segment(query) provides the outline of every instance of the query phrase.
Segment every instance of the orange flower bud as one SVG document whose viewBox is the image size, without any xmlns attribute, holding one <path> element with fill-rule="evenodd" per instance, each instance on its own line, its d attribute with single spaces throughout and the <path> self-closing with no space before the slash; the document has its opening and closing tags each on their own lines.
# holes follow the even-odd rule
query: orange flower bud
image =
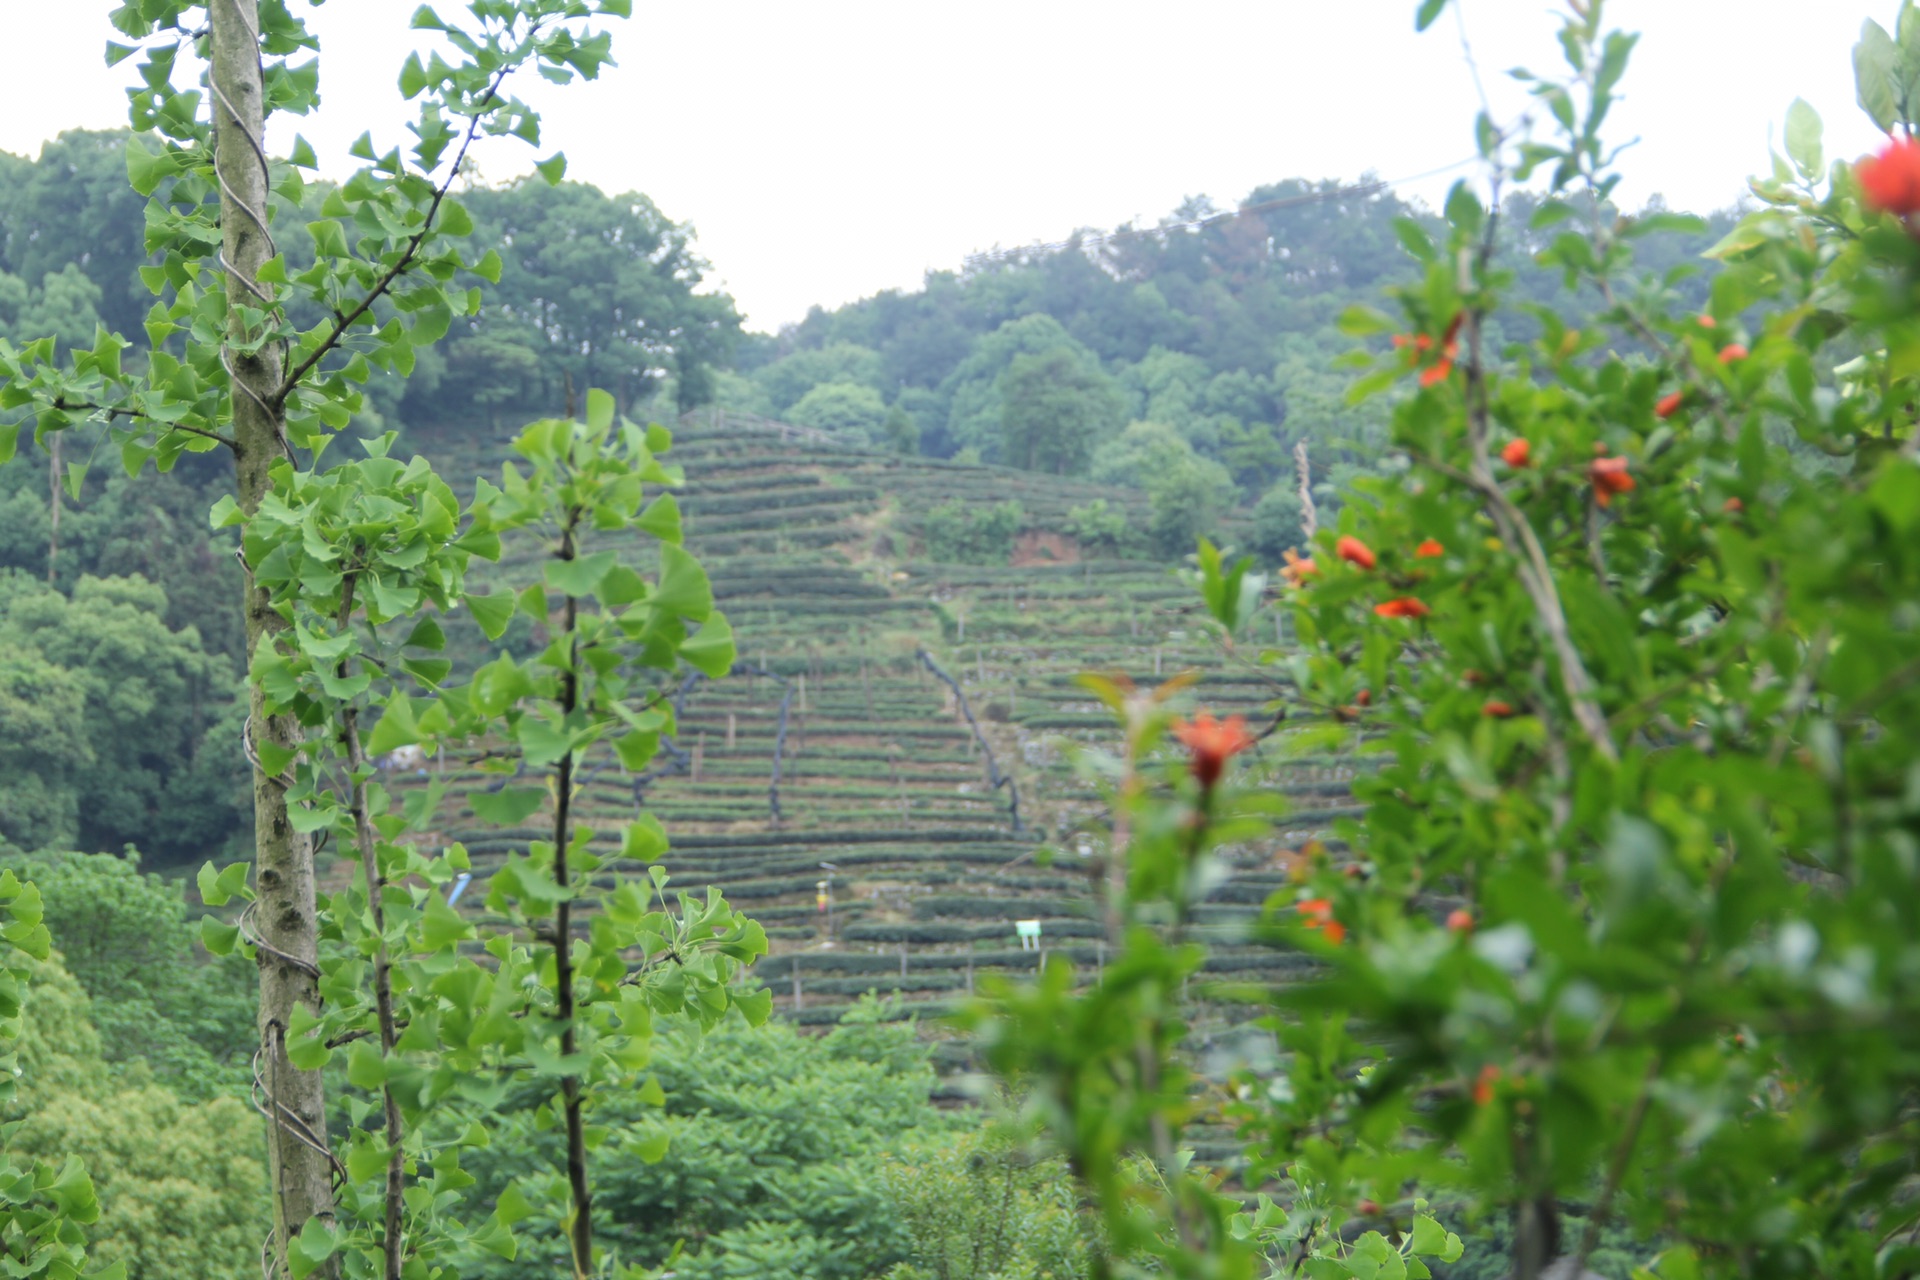
<svg viewBox="0 0 1920 1280">
<path fill-rule="evenodd" d="M 1602 507 L 1609 506 L 1613 496 L 1633 490 L 1637 484 L 1628 471 L 1629 460 L 1625 458 L 1603 458 L 1595 459 L 1588 470 L 1596 501 Z"/>
<path fill-rule="evenodd" d="M 1285 563 L 1280 573 L 1295 589 L 1303 586 L 1306 578 L 1319 573 L 1314 559 L 1301 557 L 1290 547 L 1284 553 Z"/>
<path fill-rule="evenodd" d="M 1374 606 L 1374 613 L 1383 618 L 1419 618 L 1427 616 L 1431 611 L 1425 603 L 1413 597 L 1403 597 L 1386 601 Z"/>
<path fill-rule="evenodd" d="M 1381 1215 L 1383 1211 L 1381 1206 L 1378 1202 L 1371 1199 L 1363 1198 L 1356 1203 L 1356 1212 L 1363 1216 L 1372 1217 Z"/>
<path fill-rule="evenodd" d="M 1510 703 L 1499 700 L 1489 700 L 1482 705 L 1482 715 L 1492 718 L 1508 718 L 1515 714 L 1515 709 Z"/>
<path fill-rule="evenodd" d="M 1684 391 L 1675 391 L 1663 397 L 1656 403 L 1655 412 L 1657 417 L 1664 419 L 1669 417 L 1680 408 L 1684 398 Z"/>
<path fill-rule="evenodd" d="M 1508 442 L 1501 451 L 1501 458 L 1509 466 L 1517 469 L 1529 467 L 1530 463 L 1530 442 L 1524 438 L 1517 438 Z"/>
<path fill-rule="evenodd" d="M 1436 558 L 1444 555 L 1444 546 L 1436 540 L 1429 538 L 1420 543 L 1415 549 L 1414 554 L 1416 558 Z"/>
<path fill-rule="evenodd" d="M 1457 908 L 1448 914 L 1446 921 L 1446 927 L 1453 932 L 1460 934 L 1467 934 L 1472 932 L 1475 922 L 1472 912 L 1464 908 Z"/>
<path fill-rule="evenodd" d="M 1744 502 L 1737 496 L 1727 498 L 1723 505 L 1723 511 L 1730 513 L 1738 513 L 1744 511 Z"/>
<path fill-rule="evenodd" d="M 1335 550 L 1339 557 L 1365 570 L 1372 570 L 1377 562 L 1375 553 L 1357 538 L 1347 535 L 1338 539 Z"/>
<path fill-rule="evenodd" d="M 1746 358 L 1749 354 L 1748 348 L 1742 344 L 1735 342 L 1723 347 L 1718 356 L 1719 361 L 1723 364 L 1731 364 Z"/>
<path fill-rule="evenodd" d="M 1713 329 L 1717 328 L 1717 321 L 1711 314 L 1702 314 L 1697 317 L 1697 322 L 1702 328 Z"/>
<path fill-rule="evenodd" d="M 1304 928 L 1323 932 L 1328 941 L 1337 944 L 1343 940 L 1346 932 L 1345 926 L 1333 918 L 1332 902 L 1324 898 L 1314 898 L 1299 902 L 1298 907 Z"/>
<path fill-rule="evenodd" d="M 1494 1088 L 1502 1073 L 1499 1067 L 1489 1064 L 1481 1069 L 1473 1088 L 1473 1098 L 1476 1105 L 1485 1106 L 1492 1102 L 1494 1095 Z"/>
<path fill-rule="evenodd" d="M 1864 158 L 1856 164 L 1856 173 L 1867 205 L 1873 209 L 1905 217 L 1920 210 L 1920 143 L 1910 138 L 1895 137 L 1877 155 Z"/>
</svg>

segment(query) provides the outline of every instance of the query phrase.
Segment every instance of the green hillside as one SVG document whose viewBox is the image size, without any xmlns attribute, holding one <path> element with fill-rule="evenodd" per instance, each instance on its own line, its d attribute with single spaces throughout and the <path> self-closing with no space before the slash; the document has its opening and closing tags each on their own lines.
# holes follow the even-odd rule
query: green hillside
<svg viewBox="0 0 1920 1280">
<path fill-rule="evenodd" d="M 679 690 L 680 733 L 643 775 L 625 773 L 609 751 L 589 758 L 584 808 L 612 845 L 618 828 L 643 804 L 674 836 L 666 863 L 682 889 L 715 885 L 767 926 L 775 951 L 758 969 L 785 1014 L 806 1023 L 834 1023 L 863 991 L 899 996 L 902 1013 L 937 1014 L 988 970 L 1032 970 L 1039 953 L 1019 947 L 1014 921 L 1040 919 L 1042 947 L 1093 968 L 1104 956 L 1081 861 L 1079 827 L 1099 806 L 1072 769 L 1073 744 L 1111 742 L 1111 720 L 1075 678 L 1084 671 L 1121 672 L 1143 685 L 1195 670 L 1200 703 L 1256 715 L 1277 692 L 1247 665 L 1231 667 L 1200 625 L 1195 593 L 1162 563 L 1086 557 L 1067 533 L 1070 510 L 1101 498 L 1121 511 L 1145 506 L 1141 495 L 1028 472 L 888 454 L 764 419 L 701 410 L 680 421 L 673 457 L 689 477 L 680 496 L 689 546 L 703 559 L 739 636 L 740 660 L 729 680 L 688 679 Z M 1223 941 L 1286 879 L 1286 851 L 1325 834 L 1345 798 L 1351 763 L 1315 759 L 1293 769 L 1296 819 L 1276 841 L 1238 851 L 1232 875 L 1200 913 L 1206 932 Z M 1017 501 L 1026 515 L 1012 555 L 998 565 L 939 564 L 923 557 L 925 512 L 956 500 L 971 508 Z M 446 804 L 444 839 L 465 842 L 481 872 L 537 833 L 486 828 L 457 797 Z M 439 450 L 449 471 L 494 472 L 500 442 L 472 438 Z M 1225 945 L 1209 965 L 1217 973 L 1285 968 L 1297 957 Z M 448 776 L 476 787 L 494 779 L 453 760 Z M 820 881 L 830 880 L 830 912 L 818 909 Z"/>
</svg>

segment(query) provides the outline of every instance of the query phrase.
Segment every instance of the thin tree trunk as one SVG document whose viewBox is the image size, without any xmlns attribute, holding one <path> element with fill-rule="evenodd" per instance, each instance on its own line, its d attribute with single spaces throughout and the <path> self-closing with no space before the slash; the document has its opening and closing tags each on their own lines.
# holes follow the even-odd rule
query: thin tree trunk
<svg viewBox="0 0 1920 1280">
<path fill-rule="evenodd" d="M 359 709 L 349 703 L 344 712 L 342 728 L 351 778 L 351 809 L 356 831 L 356 842 L 366 880 L 371 918 L 378 940 L 374 957 L 374 988 L 379 1038 L 383 1057 L 391 1058 L 398 1038 L 392 995 L 391 962 L 384 936 L 384 890 L 386 883 L 378 868 L 377 844 L 368 802 L 366 771 L 368 762 L 359 732 Z M 384 1196 L 383 1280 L 401 1280 L 405 1257 L 404 1206 L 404 1121 L 391 1083 L 382 1088 L 386 1134 L 389 1153 Z M 352 619 L 355 578 L 349 574 L 344 584 L 338 628 L 344 633 Z M 343 659 L 336 672 L 344 681 L 349 671 Z"/>
<path fill-rule="evenodd" d="M 1306 442 L 1302 440 L 1296 443 L 1295 452 L 1298 480 L 1298 492 L 1302 509 L 1301 521 L 1302 533 L 1302 544 L 1310 543 L 1317 531 L 1317 511 L 1312 494 L 1311 469 Z"/>
<path fill-rule="evenodd" d="M 573 757 L 571 751 L 558 762 L 555 791 L 554 846 L 555 876 L 561 895 L 556 914 L 554 942 L 562 1056 L 571 1057 L 577 1050 L 573 968 L 571 959 L 572 923 L 569 859 Z M 561 1080 L 567 1141 L 567 1168 L 572 1204 L 569 1238 L 576 1278 L 592 1275 L 591 1195 L 588 1178 L 581 1082 L 574 1074 Z M 579 698 L 576 597 L 566 596 L 562 619 L 567 665 L 562 676 L 561 704 L 564 718 L 570 723 Z M 558 558 L 570 562 L 576 555 L 575 530 L 580 513 L 569 510 Z"/>
<path fill-rule="evenodd" d="M 49 481 L 49 504 L 50 526 L 47 565 L 47 582 L 50 587 L 56 584 L 60 524 L 62 507 L 61 481 L 63 432 L 50 433 L 48 442 L 50 458 Z"/>
<path fill-rule="evenodd" d="M 332 1177 L 335 1162 L 328 1147 L 322 1075 L 293 1068 L 286 1055 L 286 1035 L 295 1005 L 319 1006 L 315 882 L 311 846 L 290 824 L 283 786 L 256 767 L 253 778 L 257 900 L 253 912 L 260 978 L 258 1079 L 260 1099 L 269 1112 L 268 1145 L 275 1213 L 275 1273 L 286 1273 L 286 1244 L 315 1216 L 330 1224 L 334 1216 Z M 259 301 L 257 272 L 275 252 L 265 221 L 270 183 L 263 148 L 262 78 L 258 34 L 258 0 L 212 0 L 209 6 L 212 54 L 211 78 L 224 254 L 233 340 L 246 342 L 238 301 Z M 242 510 L 252 515 L 270 488 L 269 467 L 284 451 L 284 412 L 274 401 L 284 364 L 282 351 L 270 345 L 253 355 L 229 348 L 222 352 L 230 371 L 237 495 Z M 250 741 L 291 749 L 298 744 L 298 728 L 290 716 L 266 717 L 260 689 L 250 687 Z M 244 617 L 249 658 L 284 626 L 248 573 Z M 339 1273 L 331 1260 L 315 1274 L 331 1278 Z"/>
</svg>

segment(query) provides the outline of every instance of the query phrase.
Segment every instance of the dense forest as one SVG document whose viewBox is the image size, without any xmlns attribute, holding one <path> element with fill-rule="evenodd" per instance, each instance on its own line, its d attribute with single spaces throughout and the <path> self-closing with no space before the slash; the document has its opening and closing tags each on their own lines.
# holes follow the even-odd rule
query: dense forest
<svg viewBox="0 0 1920 1280">
<path fill-rule="evenodd" d="M 1379 184 L 1295 180 L 1264 185 L 1227 209 L 1203 199 L 1188 202 L 1153 227 L 1084 234 L 1060 246 L 980 256 L 960 272 L 931 272 L 918 292 L 890 292 L 829 312 L 818 310 L 779 335 L 750 335 L 715 391 L 724 406 L 863 435 L 876 445 L 1097 479 L 1149 490 L 1164 511 L 1245 504 L 1262 512 L 1256 551 L 1272 559 L 1299 539 L 1295 446 L 1306 445 L 1318 502 L 1333 508 L 1355 472 L 1377 466 L 1384 452 L 1386 415 L 1378 406 L 1349 406 L 1336 359 L 1355 345 L 1337 325 L 1342 312 L 1415 274 L 1397 223 L 1433 226 L 1434 215 Z M 1706 296 L 1707 276 L 1697 256 L 1732 225 L 1731 213 L 1711 217 L 1705 230 L 1657 242 L 1650 266 L 1673 271 L 1679 295 L 1696 304 Z M 1560 288 L 1559 274 L 1534 263 L 1548 236 L 1521 231 L 1501 245 L 1502 267 L 1515 271 L 1529 300 L 1546 301 Z M 1527 228 L 1537 202 L 1520 194 L 1506 210 L 1512 226 Z M 1169 548 L 1190 545 L 1193 530 L 1181 529 Z"/>
</svg>

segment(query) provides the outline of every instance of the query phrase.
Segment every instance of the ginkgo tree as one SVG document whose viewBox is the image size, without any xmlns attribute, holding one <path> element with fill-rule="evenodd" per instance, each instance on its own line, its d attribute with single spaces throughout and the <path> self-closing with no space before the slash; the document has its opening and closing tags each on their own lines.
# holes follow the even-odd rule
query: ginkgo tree
<svg viewBox="0 0 1920 1280">
<path fill-rule="evenodd" d="M 320 535 L 323 491 L 336 510 L 369 507 L 386 520 L 380 556 L 332 578 L 311 572 L 300 587 L 337 593 L 335 629 L 451 605 L 461 557 L 489 550 L 484 511 L 452 549 L 439 542 L 462 516 L 448 486 L 412 464 L 395 477 L 379 458 L 322 474 L 322 456 L 365 404 L 365 386 L 376 371 L 407 375 L 420 349 L 480 306 L 479 282 L 499 279 L 498 255 L 463 255 L 458 241 L 473 225 L 455 194 L 471 147 L 489 137 L 541 145 L 539 116 L 506 86 L 523 69 L 561 83 L 595 76 L 609 59 L 610 39 L 592 20 L 629 14 L 630 0 L 473 0 L 455 22 L 422 5 L 412 23 L 434 46 L 404 60 L 399 88 L 419 104 L 410 145 L 382 150 L 365 136 L 352 150 L 364 166 L 339 185 L 309 190 L 316 154 L 298 137 L 284 160 L 268 154 L 265 125 L 275 113 L 306 115 L 321 102 L 316 39 L 283 0 L 138 0 L 113 10 L 109 62 L 137 61 L 127 173 L 147 202 L 145 282 L 155 295 L 140 344 L 106 331 L 59 361 L 53 338 L 0 347 L 0 409 L 24 411 L 43 445 L 80 429 L 133 472 L 171 468 L 184 453 L 225 449 L 234 460 L 235 491 L 215 520 L 244 524 L 245 621 L 253 691 L 245 750 L 254 764 L 255 855 L 240 943 L 258 959 L 261 978 L 256 1100 L 267 1114 L 276 1221 L 267 1254 L 280 1269 L 334 1273 L 345 1257 L 336 1182 L 349 1189 L 355 1172 L 332 1152 L 320 1060 L 307 1042 L 334 999 L 353 1004 L 322 944 L 353 932 L 316 901 L 313 837 L 329 825 L 317 780 L 299 773 L 315 752 L 346 743 L 353 845 L 361 851 L 374 958 L 390 983 L 402 932 L 389 937 L 381 906 L 397 875 L 425 874 L 404 860 L 389 872 L 366 844 L 384 825 L 354 752 L 359 709 L 344 706 L 371 687 L 348 654 L 309 649 L 308 598 L 287 598 L 272 534 L 293 499 L 308 498 L 296 530 L 322 565 L 341 556 Z M 388 1172 L 375 1254 L 389 1276 L 428 1257 L 399 1245 L 409 1174 L 390 1093 L 379 1159 Z M 732 644 L 721 620 L 686 612 L 645 631 L 647 660 L 672 665 L 680 642 L 712 663 Z M 342 716 L 319 715 L 267 686 L 297 654 L 334 666 L 318 677 Z M 580 1035 L 567 976 L 570 930 L 550 936 L 559 981 L 553 1018 L 564 1043 Z M 383 1054 L 398 1047 L 390 992 L 372 995 Z M 562 798 L 557 849 L 561 900 L 571 838 Z M 406 701 L 390 703 L 374 734 L 400 732 Z M 0 425 L 0 462 L 15 454 L 22 422 Z M 432 684 L 445 677 L 427 658 L 397 671 Z M 65 482 L 77 494 L 90 464 L 68 452 Z M 244 887 L 230 868 L 207 886 L 217 900 Z M 556 153 L 534 166 L 550 182 L 560 181 L 565 160 Z M 397 532 L 401 500 L 413 507 L 414 528 Z M 624 497 L 594 504 L 595 514 L 617 512 Z M 622 495 L 654 477 L 641 465 Z M 591 449 L 609 450 L 605 422 Z M 583 1245 L 576 1269 L 596 1265 Z"/>
<path fill-rule="evenodd" d="M 288 1058 L 303 1070 L 341 1058 L 351 1087 L 334 1222 L 310 1219 L 290 1246 L 295 1280 L 339 1257 L 346 1275 L 394 1279 L 457 1266 L 477 1250 L 515 1257 L 515 1226 L 528 1218 L 565 1236 L 576 1277 L 617 1274 L 617 1261 L 594 1247 L 588 1116 L 608 1089 L 665 1101 L 644 1073 L 655 1018 L 686 1017 L 707 1028 L 736 1008 L 757 1024 L 771 1012 L 771 995 L 733 990 L 741 969 L 766 951 L 765 934 L 711 891 L 703 901 L 666 895 L 666 832 L 646 813 L 625 826 L 617 855 L 600 852 L 575 806 L 582 755 L 604 743 L 630 771 L 644 768 L 673 724 L 671 698 L 681 662 L 719 676 L 735 661 L 733 636 L 698 562 L 683 549 L 667 430 L 616 422 L 612 397 L 592 391 L 585 421 L 547 419 L 522 431 L 497 486 L 482 479 L 465 505 L 424 461 L 389 458 L 391 437 L 366 443 L 368 457 L 315 473 L 276 465 L 273 489 L 250 521 L 230 504 L 216 515 L 242 525 L 247 559 L 287 628 L 252 668 L 269 713 L 291 715 L 307 734 L 299 752 L 262 758 L 262 766 L 286 791 L 292 825 L 351 853 L 352 883 L 320 900 L 319 1011 L 294 1011 Z M 467 919 L 447 900 L 473 871 L 464 846 L 431 847 L 442 782 L 395 791 L 382 782 L 373 757 L 420 744 L 437 752 L 469 748 L 498 781 L 467 798 L 479 818 L 517 831 L 545 811 L 548 836 L 506 859 L 485 882 L 483 923 Z M 566 1138 L 565 1167 L 515 1184 L 491 1207 L 468 1204 L 461 1152 L 491 1142 L 505 1090 L 530 1082 Z M 456 680 L 439 618 L 465 608 L 493 641 L 518 613 L 547 627 L 548 644 L 525 657 L 506 652 Z M 503 539 L 538 540 L 532 581 L 478 592 L 467 576 L 474 559 L 497 556 Z M 259 908 L 244 865 L 208 867 L 200 875 L 203 898 L 218 906 L 236 896 Z M 245 928 L 208 918 L 205 941 L 217 953 L 247 945 Z M 634 565 L 642 539 L 655 543 L 651 578 Z M 649 865 L 643 881 L 617 875 L 618 859 Z"/>
</svg>

